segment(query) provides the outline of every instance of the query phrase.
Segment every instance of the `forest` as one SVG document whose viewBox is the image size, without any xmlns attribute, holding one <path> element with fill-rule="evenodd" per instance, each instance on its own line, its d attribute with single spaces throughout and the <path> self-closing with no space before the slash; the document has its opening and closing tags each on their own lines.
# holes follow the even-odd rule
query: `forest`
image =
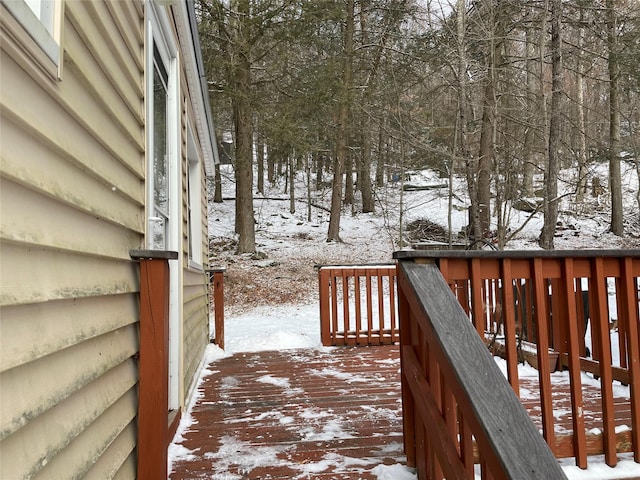
<svg viewBox="0 0 640 480">
<path fill-rule="evenodd" d="M 357 208 L 364 213 L 376 210 L 376 193 L 389 179 L 400 180 L 411 170 L 431 169 L 450 185 L 454 176 L 465 179 L 469 223 L 467 229 L 470 240 L 488 239 L 503 249 L 510 235 L 508 218 L 513 207 L 523 200 L 545 216 L 538 242 L 542 248 L 553 250 L 559 200 L 569 194 L 573 208 L 579 209 L 586 195 L 604 196 L 610 204 L 610 232 L 622 237 L 629 222 L 640 222 L 640 192 L 632 216 L 623 209 L 621 170 L 633 169 L 640 176 L 640 1 L 631 0 L 196 0 L 201 44 L 220 148 L 233 164 L 236 197 L 235 230 L 238 236 L 237 253 L 256 252 L 253 194 L 263 192 L 265 183 L 285 178 L 285 190 L 299 173 L 307 179 L 309 205 L 312 189 L 331 189 L 327 242 L 340 241 L 340 217 L 345 208 Z M 216 176 L 214 201 L 222 201 L 219 171 Z M 569 178 L 559 173 L 567 168 L 574 172 Z M 290 187 L 292 207 L 295 189 Z"/>
</svg>

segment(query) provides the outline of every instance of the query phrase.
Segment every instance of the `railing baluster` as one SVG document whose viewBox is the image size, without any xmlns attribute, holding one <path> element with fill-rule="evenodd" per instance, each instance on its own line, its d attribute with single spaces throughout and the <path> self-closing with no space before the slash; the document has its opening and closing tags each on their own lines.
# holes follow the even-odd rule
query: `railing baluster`
<svg viewBox="0 0 640 480">
<path fill-rule="evenodd" d="M 581 468 L 587 468 L 587 456 L 581 378 L 580 362 L 579 358 L 581 345 L 578 338 L 579 333 L 584 329 L 578 329 L 578 323 L 576 299 L 574 292 L 581 279 L 574 281 L 573 258 L 565 258 L 562 267 L 562 283 L 560 293 L 567 301 L 563 304 L 564 308 L 561 312 L 564 318 L 564 326 L 568 335 L 568 362 L 570 381 L 569 385 L 571 396 L 574 455 L 576 459 L 576 465 Z"/>
<path fill-rule="evenodd" d="M 504 320 L 505 340 L 505 345 L 507 360 L 508 379 L 516 395 L 520 397 L 519 389 L 518 366 L 518 355 L 516 342 L 518 334 L 515 321 L 514 314 L 515 302 L 513 294 L 513 283 L 511 265 L 511 259 L 503 259 L 501 267 L 502 283 L 501 315 Z"/>
<path fill-rule="evenodd" d="M 628 318 L 628 312 L 621 292 L 622 288 L 622 278 L 620 276 L 615 278 L 616 302 L 618 317 L 618 327 L 617 327 L 619 342 L 619 350 L 620 368 L 628 368 L 628 355 L 627 350 L 628 328 L 629 321 Z"/>
<path fill-rule="evenodd" d="M 357 269 L 354 269 L 353 282 L 354 280 L 354 293 L 355 315 L 355 340 L 357 346 L 361 344 L 360 332 L 362 331 L 362 314 L 361 309 L 360 286 L 360 279 L 361 271 Z"/>
<path fill-rule="evenodd" d="M 349 277 L 346 269 L 342 269 L 341 272 L 342 291 L 343 295 L 342 299 L 343 305 L 343 326 L 345 334 L 344 337 L 344 344 L 349 346 L 349 338 L 351 330 L 349 310 L 350 310 L 349 305 Z"/>
<path fill-rule="evenodd" d="M 484 331 L 493 331 L 486 326 L 486 321 L 484 316 L 483 299 L 482 291 L 483 289 L 483 284 L 480 259 L 476 258 L 471 258 L 471 273 L 470 277 L 471 287 L 471 295 L 472 303 L 471 308 L 473 321 L 476 328 L 482 339 L 484 337 Z"/>
<path fill-rule="evenodd" d="M 390 269 L 388 273 L 389 283 L 389 294 L 390 320 L 390 336 L 392 344 L 399 341 L 399 336 L 396 327 L 397 323 L 395 298 L 396 298 L 395 290 L 396 276 L 394 267 L 393 271 Z"/>
<path fill-rule="evenodd" d="M 332 345 L 338 345 L 338 340 L 337 336 L 339 331 L 338 324 L 338 302 L 337 293 L 338 295 L 337 278 L 338 278 L 334 272 L 330 270 L 330 282 L 331 296 L 330 296 L 332 303 L 331 302 L 332 322 L 332 331 L 331 335 L 332 339 Z M 342 344 L 345 345 L 344 338 Z"/>
<path fill-rule="evenodd" d="M 468 423 L 458 407 L 458 413 L 460 433 L 460 456 L 465 470 L 468 476 L 472 478 L 474 471 L 474 443 L 471 430 Z"/>
<path fill-rule="evenodd" d="M 543 262 L 542 258 L 535 258 L 533 261 L 533 273 L 535 308 L 536 312 L 537 354 L 539 373 L 541 408 L 544 437 L 552 451 L 556 449 L 554 425 L 553 407 L 551 387 L 548 348 L 549 329 L 548 304 L 547 300 L 548 294 L 548 283 L 544 277 Z"/>
<path fill-rule="evenodd" d="M 320 268 L 319 271 L 319 301 L 320 311 L 321 333 L 321 341 L 323 345 L 331 345 L 331 335 L 330 294 L 330 286 L 329 273 L 328 269 Z"/>
<path fill-rule="evenodd" d="M 605 461 L 608 466 L 613 467 L 617 464 L 615 428 L 615 409 L 614 411 L 611 360 L 611 351 L 609 327 L 607 298 L 608 298 L 606 278 L 604 272 L 604 261 L 602 257 L 595 257 L 592 262 L 592 287 L 595 305 L 595 311 L 591 312 L 592 330 L 595 334 L 598 351 L 599 366 L 603 415 L 603 436 Z"/>
<path fill-rule="evenodd" d="M 372 287 L 372 280 L 371 273 L 367 270 L 366 281 L 366 302 L 368 322 L 368 327 L 367 336 L 369 344 L 372 344 L 372 336 L 374 328 L 373 319 Z"/>
<path fill-rule="evenodd" d="M 638 320 L 640 317 L 640 312 L 638 308 L 638 293 L 637 282 L 633 276 L 633 266 L 631 258 L 627 257 L 622 259 L 621 280 L 620 296 L 622 300 L 622 310 L 626 312 L 625 318 L 629 358 L 631 410 L 632 428 L 632 439 L 634 450 L 634 458 L 636 462 L 640 462 L 640 341 L 638 327 Z"/>
<path fill-rule="evenodd" d="M 381 275 L 380 270 L 376 270 L 377 286 L 378 311 L 379 325 L 379 330 L 381 339 L 381 343 L 384 336 L 385 326 L 384 296 L 384 286 L 382 274 Z"/>
</svg>

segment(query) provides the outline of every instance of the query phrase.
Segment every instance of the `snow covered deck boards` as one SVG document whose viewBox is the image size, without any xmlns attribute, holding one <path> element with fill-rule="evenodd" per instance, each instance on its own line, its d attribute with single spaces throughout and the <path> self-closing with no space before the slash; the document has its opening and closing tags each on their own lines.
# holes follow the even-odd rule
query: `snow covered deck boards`
<svg viewBox="0 0 640 480">
<path fill-rule="evenodd" d="M 321 478 L 342 479 L 376 479 L 381 470 L 401 469 L 405 460 L 402 443 L 402 414 L 400 392 L 400 362 L 397 346 L 349 347 L 322 350 L 292 350 L 237 354 L 210 364 L 208 368 L 215 373 L 205 378 L 200 388 L 201 396 L 192 410 L 192 416 L 196 422 L 184 436 L 183 446 L 195 452 L 189 461 L 175 461 L 170 478 L 174 480 L 201 478 L 250 479 Z"/>
<path fill-rule="evenodd" d="M 194 453 L 189 459 L 176 461 L 170 476 L 172 480 L 207 478 L 232 480 L 241 479 L 377 479 L 382 470 L 398 468 L 405 462 L 402 443 L 402 414 L 400 394 L 400 366 L 398 346 L 344 347 L 322 350 L 298 350 L 243 353 L 219 360 L 206 367 L 213 373 L 203 379 L 200 389 L 200 396 L 191 413 L 196 423 L 184 434 L 183 446 Z M 557 457 L 572 456 L 569 387 L 554 382 L 553 391 Z M 587 430 L 602 428 L 600 394 L 596 385 L 583 385 L 585 426 Z M 538 384 L 535 378 L 526 377 L 519 379 L 523 403 L 537 427 L 541 430 Z M 629 425 L 629 400 L 615 398 L 616 425 Z M 618 451 L 629 451 L 630 431 L 622 429 L 617 435 Z M 587 435 L 590 453 L 602 450 L 602 435 Z"/>
</svg>

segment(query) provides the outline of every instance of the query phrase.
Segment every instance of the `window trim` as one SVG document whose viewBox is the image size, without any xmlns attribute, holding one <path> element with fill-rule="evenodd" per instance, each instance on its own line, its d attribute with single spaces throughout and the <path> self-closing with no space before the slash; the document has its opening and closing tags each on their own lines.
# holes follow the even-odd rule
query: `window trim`
<svg viewBox="0 0 640 480">
<path fill-rule="evenodd" d="M 146 124 L 147 134 L 147 157 L 146 161 L 148 186 L 146 194 L 147 202 L 145 243 L 149 249 L 153 249 L 153 241 L 151 219 L 154 215 L 153 180 L 153 122 L 149 121 L 153 116 L 153 104 L 152 106 L 154 61 L 161 61 L 167 74 L 167 177 L 169 201 L 167 216 L 170 222 L 179 222 L 179 201 L 180 195 L 176 179 L 180 178 L 179 146 L 180 112 L 178 101 L 179 95 L 179 81 L 177 63 L 177 51 L 174 43 L 168 40 L 166 32 L 170 31 L 165 18 L 156 12 L 154 2 L 148 3 L 147 37 L 146 72 L 145 91 L 147 120 Z M 170 227 L 165 242 L 165 249 L 172 250 L 179 250 L 179 236 L 175 228 Z M 158 56 L 154 55 L 157 48 Z"/>
<path fill-rule="evenodd" d="M 181 352 L 182 332 L 181 314 L 182 310 L 182 292 L 181 271 L 182 253 L 181 238 L 182 232 L 181 205 L 181 171 L 180 150 L 181 116 L 179 101 L 180 95 L 180 84 L 177 46 L 171 35 L 171 26 L 168 20 L 166 11 L 154 1 L 145 2 L 145 85 L 146 175 L 145 245 L 153 249 L 153 241 L 150 219 L 153 215 L 153 132 L 153 91 L 154 49 L 156 48 L 168 74 L 167 93 L 167 175 L 169 202 L 169 227 L 164 249 L 178 252 L 178 262 L 170 262 L 169 299 L 169 371 L 168 386 L 169 390 L 168 407 L 169 411 L 180 408 L 183 396 L 183 384 Z"/>
<path fill-rule="evenodd" d="M 191 124 L 189 123 L 187 129 L 187 173 L 186 177 L 187 181 L 187 218 L 188 252 L 189 268 L 200 271 L 204 271 L 203 263 L 202 232 L 202 161 L 196 146 L 197 145 Z"/>
<path fill-rule="evenodd" d="M 53 7 L 50 31 L 24 0 L 0 0 L 2 7 L 2 34 L 7 33 L 18 48 L 21 54 L 50 78 L 54 80 L 60 80 L 62 76 L 62 47 L 61 43 L 62 20 L 64 8 L 63 0 L 47 0 Z"/>
</svg>

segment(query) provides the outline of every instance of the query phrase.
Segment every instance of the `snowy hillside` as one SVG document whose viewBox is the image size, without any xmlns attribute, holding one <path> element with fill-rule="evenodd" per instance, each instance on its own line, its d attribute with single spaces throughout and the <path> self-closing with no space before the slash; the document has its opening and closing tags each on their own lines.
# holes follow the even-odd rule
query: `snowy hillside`
<svg viewBox="0 0 640 480">
<path fill-rule="evenodd" d="M 390 182 L 376 193 L 376 212 L 363 215 L 358 204 L 345 206 L 341 220 L 341 243 L 326 243 L 331 190 L 312 191 L 312 205 L 310 218 L 306 200 L 306 187 L 303 171 L 298 174 L 296 188 L 296 212 L 289 212 L 289 197 L 284 192 L 284 180 L 271 186 L 265 180 L 265 192 L 254 196 L 257 255 L 235 255 L 234 217 L 235 213 L 233 171 L 227 164 L 222 169 L 223 203 L 210 203 L 209 230 L 213 252 L 212 263 L 225 265 L 228 269 L 228 308 L 233 311 L 256 305 L 307 303 L 315 299 L 316 282 L 314 264 L 345 264 L 391 262 L 393 252 L 403 247 L 407 248 L 411 240 L 448 240 L 440 234 L 429 238 L 411 238 L 412 233 L 407 229 L 414 224 L 427 224 L 445 236 L 448 231 L 449 188 L 403 191 L 400 184 Z M 621 238 L 609 233 L 610 203 L 606 194 L 594 199 L 588 191 L 583 205 L 576 205 L 569 193 L 574 175 L 573 171 L 563 171 L 559 187 L 561 198 L 558 230 L 555 240 L 556 249 L 640 248 L 640 215 L 637 203 L 638 176 L 629 163 L 623 166 L 623 183 L 626 237 Z M 511 208 L 509 215 L 509 229 L 516 234 L 507 244 L 506 249 L 539 249 L 537 241 L 543 222 L 542 213 L 533 214 Z M 452 190 L 451 229 L 455 237 L 468 224 L 466 185 L 462 178 L 455 178 Z M 433 171 L 413 172 L 407 183 L 413 186 L 446 184 Z M 606 165 L 598 164 L 590 174 L 606 180 Z M 400 217 L 401 211 L 404 245 L 400 247 Z M 454 241 L 466 241 L 456 237 Z"/>
</svg>

